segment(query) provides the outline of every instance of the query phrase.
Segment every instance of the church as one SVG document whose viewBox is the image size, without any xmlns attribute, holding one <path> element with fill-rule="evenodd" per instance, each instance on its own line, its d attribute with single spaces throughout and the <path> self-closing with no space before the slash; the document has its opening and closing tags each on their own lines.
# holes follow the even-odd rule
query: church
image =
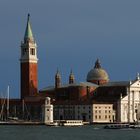
<svg viewBox="0 0 140 140">
<path fill-rule="evenodd" d="M 54 120 L 82 120 L 86 122 L 95 123 L 101 123 L 120 122 L 124 123 L 131 122 L 135 122 L 140 120 L 140 82 L 139 73 L 133 81 L 119 81 L 115 82 L 109 80 L 109 76 L 105 69 L 102 68 L 101 63 L 99 59 L 97 59 L 92 69 L 87 73 L 87 77 L 85 82 L 75 82 L 75 76 L 72 70 L 70 72 L 68 84 L 61 84 L 61 75 L 58 69 L 54 78 L 55 82 L 54 86 L 48 86 L 42 89 L 38 90 L 38 66 L 37 47 L 36 42 L 33 35 L 31 26 L 30 21 L 30 16 L 28 13 L 27 22 L 24 38 L 20 46 L 21 50 L 20 65 L 20 89 L 21 99 L 10 99 L 10 107 L 7 111 L 5 106 L 4 109 L 3 117 L 6 113 L 8 111 L 11 116 L 16 116 L 25 120 L 40 121 L 42 120 L 42 106 L 44 105 L 46 97 L 50 97 L 52 103 L 54 107 Z M 2 105 L 5 99 L 1 99 L 1 103 Z"/>
</svg>

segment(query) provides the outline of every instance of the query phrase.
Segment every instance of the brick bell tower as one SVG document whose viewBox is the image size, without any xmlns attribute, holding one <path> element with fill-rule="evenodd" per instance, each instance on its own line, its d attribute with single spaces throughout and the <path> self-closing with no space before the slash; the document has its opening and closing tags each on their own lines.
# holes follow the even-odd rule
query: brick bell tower
<svg viewBox="0 0 140 140">
<path fill-rule="evenodd" d="M 23 99 L 27 96 L 34 96 L 36 95 L 38 91 L 38 87 L 37 68 L 37 61 L 38 63 L 37 54 L 37 46 L 35 41 L 33 35 L 30 22 L 30 15 L 28 14 L 26 30 L 25 31 L 24 40 L 21 44 L 21 53 L 20 62 L 21 78 L 21 98 Z"/>
</svg>

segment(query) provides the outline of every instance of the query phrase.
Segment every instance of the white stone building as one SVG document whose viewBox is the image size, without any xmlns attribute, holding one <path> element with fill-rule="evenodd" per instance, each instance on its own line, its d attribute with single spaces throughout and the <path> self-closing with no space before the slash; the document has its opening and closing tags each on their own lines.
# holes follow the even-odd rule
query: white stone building
<svg viewBox="0 0 140 140">
<path fill-rule="evenodd" d="M 110 121 L 110 123 L 115 121 L 115 111 L 113 109 L 113 104 L 93 104 L 93 115 L 92 113 L 93 118 L 93 122 L 96 123 L 109 123 Z"/>
<path fill-rule="evenodd" d="M 123 123 L 136 122 L 140 120 L 140 81 L 139 74 L 138 74 L 135 80 L 131 81 L 125 81 L 109 82 L 103 85 L 99 86 L 95 94 L 94 95 L 94 99 L 96 103 L 105 104 L 113 104 L 113 111 L 114 109 L 116 114 L 113 120 L 114 121 L 119 123 L 119 122 Z"/>
<path fill-rule="evenodd" d="M 54 119 L 59 120 L 83 120 L 84 122 L 97 123 L 106 123 L 113 122 L 115 118 L 115 114 L 113 109 L 113 105 L 111 104 L 82 104 L 64 105 L 60 104 L 62 105 L 54 105 Z"/>
<path fill-rule="evenodd" d="M 53 106 L 50 101 L 50 98 L 48 97 L 46 97 L 45 104 L 43 107 L 43 111 L 41 112 L 43 112 L 42 115 L 43 121 L 46 125 L 47 124 L 53 123 Z"/>
<path fill-rule="evenodd" d="M 122 96 L 121 94 L 120 99 L 118 102 L 118 110 L 120 111 L 118 111 L 120 118 L 119 117 L 121 123 L 122 122 L 135 122 L 140 120 L 140 116 L 139 112 L 140 112 L 139 108 L 140 104 L 140 83 L 139 74 L 136 79 L 136 80 L 133 81 L 129 83 L 129 85 L 125 88 L 127 89 L 126 92 L 127 92 L 126 96 Z"/>
</svg>

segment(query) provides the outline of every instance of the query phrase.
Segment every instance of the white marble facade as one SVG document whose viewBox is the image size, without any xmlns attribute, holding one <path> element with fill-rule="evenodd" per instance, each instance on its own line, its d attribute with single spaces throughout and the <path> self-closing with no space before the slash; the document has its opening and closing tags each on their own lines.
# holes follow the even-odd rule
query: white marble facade
<svg viewBox="0 0 140 140">
<path fill-rule="evenodd" d="M 120 97 L 120 100 L 118 102 L 118 113 L 120 114 L 118 114 L 120 118 L 119 119 L 120 122 L 138 122 L 136 121 L 140 120 L 140 109 L 139 111 L 140 107 L 140 82 L 139 75 L 136 80 L 132 82 L 130 82 L 130 84 L 125 88 L 127 88 L 126 93 L 127 91 L 127 95 L 124 97 Z"/>
</svg>

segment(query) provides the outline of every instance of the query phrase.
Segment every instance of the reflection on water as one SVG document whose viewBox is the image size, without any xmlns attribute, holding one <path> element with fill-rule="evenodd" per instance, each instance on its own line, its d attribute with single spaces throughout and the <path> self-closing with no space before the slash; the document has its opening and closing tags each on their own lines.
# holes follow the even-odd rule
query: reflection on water
<svg viewBox="0 0 140 140">
<path fill-rule="evenodd" d="M 72 127 L 56 127 L 38 126 L 7 126 L 1 125 L 0 128 L 0 140 L 136 140 L 140 139 L 140 129 L 134 130 L 135 129 L 115 130 L 111 130 L 103 129 L 103 127 L 101 126 L 90 126 Z"/>
</svg>

